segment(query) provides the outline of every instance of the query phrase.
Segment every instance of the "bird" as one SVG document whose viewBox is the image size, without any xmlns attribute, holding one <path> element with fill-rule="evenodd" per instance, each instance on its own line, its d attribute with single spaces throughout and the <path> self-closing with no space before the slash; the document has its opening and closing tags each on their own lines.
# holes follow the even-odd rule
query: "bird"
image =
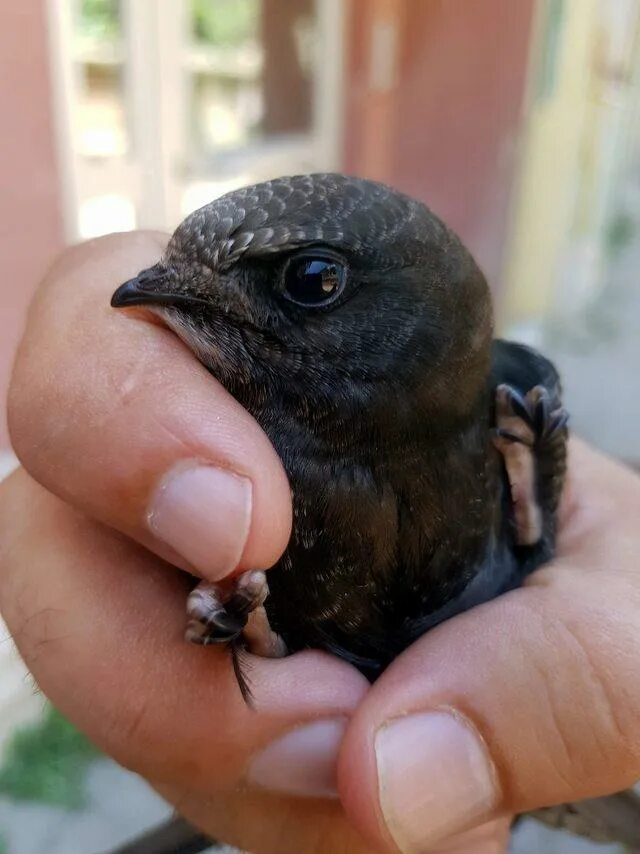
<svg viewBox="0 0 640 854">
<path fill-rule="evenodd" d="M 250 688 L 240 667 L 239 649 L 274 657 L 307 648 L 323 649 L 350 662 L 372 681 L 412 642 L 439 623 L 514 588 L 554 555 L 558 508 L 566 470 L 567 420 L 558 372 L 548 359 L 528 346 L 495 337 L 491 293 L 485 276 L 458 236 L 423 203 L 376 181 L 334 173 L 317 173 L 278 178 L 229 192 L 190 214 L 175 230 L 161 259 L 115 290 L 110 303 L 117 308 L 141 305 L 159 317 L 260 424 L 282 460 L 292 489 L 293 523 L 291 539 L 281 559 L 266 573 L 249 569 L 222 583 L 200 582 L 188 596 L 186 637 L 195 644 L 224 644 L 230 649 L 241 689 L 250 703 Z"/>
</svg>

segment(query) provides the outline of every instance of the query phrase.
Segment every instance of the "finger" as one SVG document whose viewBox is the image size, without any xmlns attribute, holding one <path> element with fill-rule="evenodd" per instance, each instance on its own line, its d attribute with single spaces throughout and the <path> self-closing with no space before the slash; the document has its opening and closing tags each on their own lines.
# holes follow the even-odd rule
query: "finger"
<svg viewBox="0 0 640 854">
<path fill-rule="evenodd" d="M 429 849 L 429 854 L 475 854 L 507 854 L 509 841 L 511 820 L 507 819 L 501 819 L 492 821 L 463 833 L 450 837 L 434 847 Z"/>
<path fill-rule="evenodd" d="M 223 793 L 210 796 L 185 791 L 172 786 L 154 786 L 164 798 L 174 805 L 181 815 L 212 838 L 256 854 L 301 854 L 306 851 L 321 854 L 372 854 L 371 846 L 362 839 L 348 822 L 338 801 L 292 798 L 248 791 Z M 476 854 L 495 854 L 480 851 Z"/>
<path fill-rule="evenodd" d="M 244 783 L 261 789 L 305 795 L 332 795 L 334 783 L 334 762 L 345 721 L 368 687 L 355 669 L 326 655 L 312 652 L 277 661 L 250 657 L 247 675 L 253 692 L 255 711 L 243 703 L 228 655 L 222 649 L 195 647 L 182 641 L 185 578 L 130 541 L 82 517 L 19 471 L 0 486 L 0 528 L 5 534 L 0 546 L 0 609 L 27 664 L 44 693 L 99 746 L 123 764 L 148 777 L 209 792 Z"/>
<path fill-rule="evenodd" d="M 637 473 L 574 437 L 569 444 L 569 463 L 566 481 L 559 509 L 559 527 L 556 552 L 558 558 L 578 559 L 588 567 L 593 566 L 599 571 L 610 566 L 620 570 L 608 560 L 612 546 L 623 558 L 637 548 L 637 507 L 635 503 L 640 483 Z M 537 582 L 542 578 L 542 571 L 531 577 Z"/>
<path fill-rule="evenodd" d="M 214 581 L 236 568 L 268 568 L 278 559 L 288 540 L 292 520 L 289 485 L 278 456 L 257 423 L 194 358 L 174 334 L 142 316 L 111 309 L 108 301 L 116 285 L 158 259 L 162 249 L 157 234 L 117 234 L 76 247 L 64 255 L 49 273 L 30 312 L 26 333 L 19 349 L 9 396 L 9 422 L 13 445 L 25 468 L 44 486 L 94 518 L 124 532 L 167 559 Z"/>
<path fill-rule="evenodd" d="M 256 792 L 230 792 L 209 796 L 166 785 L 155 785 L 156 789 L 164 798 L 175 806 L 178 813 L 213 839 L 232 845 L 243 851 L 259 852 L 259 854 L 298 854 L 302 852 L 357 854 L 372 854 L 371 844 L 363 839 L 347 820 L 339 802 L 329 800 L 289 798 Z M 506 854 L 509 835 L 509 821 L 504 820 L 493 822 L 449 840 L 423 854 Z"/>
<path fill-rule="evenodd" d="M 632 550 L 631 528 L 640 506 L 640 481 L 612 463 L 590 456 L 591 498 L 586 497 L 574 523 L 577 532 L 591 519 L 589 552 L 598 551 L 598 560 L 568 548 L 575 531 L 564 541 L 561 559 L 532 577 L 530 585 L 449 621 L 416 643 L 394 662 L 373 687 L 350 724 L 341 751 L 339 770 L 340 793 L 347 812 L 371 841 L 406 851 L 426 851 L 448 837 L 497 816 L 616 792 L 640 779 L 640 659 L 640 579 L 637 562 L 638 537 Z M 614 526 L 606 508 L 621 507 Z M 601 498 L 601 484 L 607 483 L 606 498 Z"/>
<path fill-rule="evenodd" d="M 174 805 L 179 813 L 212 838 L 233 845 L 243 851 L 259 852 L 259 854 L 296 854 L 313 851 L 322 854 L 372 854 L 371 845 L 362 838 L 347 821 L 339 802 L 314 800 L 303 802 L 299 799 L 276 797 L 255 792 L 227 793 L 213 797 L 200 795 L 170 786 L 155 786 L 162 796 Z M 495 821 L 449 841 L 424 854 L 506 854 L 509 834 L 509 821 Z"/>
</svg>

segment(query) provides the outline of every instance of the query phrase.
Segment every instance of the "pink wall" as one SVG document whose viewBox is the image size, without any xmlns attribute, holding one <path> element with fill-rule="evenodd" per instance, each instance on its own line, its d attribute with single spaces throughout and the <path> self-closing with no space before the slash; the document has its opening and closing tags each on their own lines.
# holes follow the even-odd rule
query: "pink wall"
<svg viewBox="0 0 640 854">
<path fill-rule="evenodd" d="M 54 149 L 44 0 L 30 0 L 18 3 L 5 1 L 0 4 L 0 112 L 2 127 L 2 156 L 0 160 L 0 254 L 2 273 L 0 279 L 0 451 L 8 446 L 4 403 L 13 353 L 20 336 L 26 307 L 39 278 L 63 243 L 62 216 L 60 208 L 60 191 Z"/>
<path fill-rule="evenodd" d="M 383 179 L 424 200 L 461 235 L 482 266 L 495 288 L 499 284 L 506 233 L 508 206 L 516 169 L 517 139 L 521 124 L 534 0 L 352 0 L 348 63 L 350 82 L 347 99 L 346 142 L 347 169 Z M 393 88 L 383 93 L 371 93 L 369 49 L 372 19 L 376 15 L 394 17 L 400 34 L 398 70 Z"/>
</svg>

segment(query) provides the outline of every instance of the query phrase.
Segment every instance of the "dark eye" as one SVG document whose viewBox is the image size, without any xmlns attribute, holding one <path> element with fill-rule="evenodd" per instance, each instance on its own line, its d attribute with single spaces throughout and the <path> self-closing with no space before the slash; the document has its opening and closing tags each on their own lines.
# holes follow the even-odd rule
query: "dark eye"
<svg viewBox="0 0 640 854">
<path fill-rule="evenodd" d="M 284 296 L 289 300 L 299 305 L 313 307 L 327 305 L 335 300 L 343 291 L 346 280 L 346 269 L 344 263 L 334 258 L 315 255 L 303 255 L 295 257 L 289 262 L 284 275 Z"/>
</svg>

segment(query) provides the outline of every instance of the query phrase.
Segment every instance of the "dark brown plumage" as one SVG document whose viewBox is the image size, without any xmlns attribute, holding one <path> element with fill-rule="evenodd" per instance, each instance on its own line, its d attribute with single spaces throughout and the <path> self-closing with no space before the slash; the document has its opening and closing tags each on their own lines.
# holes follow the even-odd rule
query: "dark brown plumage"
<svg viewBox="0 0 640 854">
<path fill-rule="evenodd" d="M 524 349 L 492 341 L 491 299 L 483 276 L 456 236 L 422 204 L 379 184 L 334 174 L 279 179 L 232 193 L 190 215 L 174 233 L 162 262 L 136 281 L 133 299 L 153 306 L 265 429 L 283 460 L 293 488 L 295 522 L 292 540 L 278 567 L 269 573 L 270 596 L 266 605 L 272 625 L 291 649 L 319 645 L 341 654 L 373 676 L 405 646 L 445 615 L 473 578 L 482 577 L 464 606 L 496 594 L 550 553 L 553 523 L 548 513 L 543 540 L 529 554 L 515 555 L 501 459 L 493 447 L 490 426 L 493 389 L 499 380 L 501 351 L 516 361 Z M 302 252 L 328 253 L 343 265 L 347 281 L 339 297 L 325 305 L 300 306 L 283 294 L 287 267 Z M 553 376 L 553 369 L 537 356 L 530 365 L 534 387 L 536 368 Z M 492 356 L 496 376 L 490 380 Z"/>
</svg>

